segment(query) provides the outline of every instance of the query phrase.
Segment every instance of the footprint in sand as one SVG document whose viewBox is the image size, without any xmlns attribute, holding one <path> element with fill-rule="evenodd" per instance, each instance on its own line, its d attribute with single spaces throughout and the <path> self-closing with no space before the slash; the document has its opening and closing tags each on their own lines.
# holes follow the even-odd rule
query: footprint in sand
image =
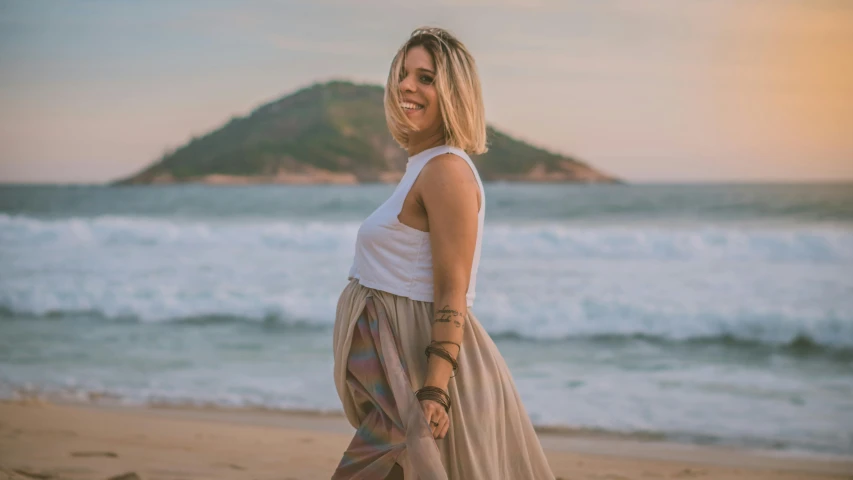
<svg viewBox="0 0 853 480">
<path fill-rule="evenodd" d="M 678 478 L 692 478 L 707 475 L 707 470 L 690 468 L 686 468 L 674 474 L 673 477 Z"/>
<path fill-rule="evenodd" d="M 80 451 L 76 452 L 71 452 L 71 457 L 97 457 L 118 458 L 118 454 L 114 452 L 108 451 Z"/>
<path fill-rule="evenodd" d="M 133 472 L 130 472 L 126 473 L 111 477 L 106 480 L 142 480 L 142 477 L 137 474 L 138 473 Z"/>
<path fill-rule="evenodd" d="M 29 479 L 34 479 L 45 480 L 50 479 L 57 478 L 53 473 L 37 471 L 26 469 L 13 469 L 12 472 L 24 478 Z M 9 478 L 16 478 L 14 475 Z"/>
</svg>

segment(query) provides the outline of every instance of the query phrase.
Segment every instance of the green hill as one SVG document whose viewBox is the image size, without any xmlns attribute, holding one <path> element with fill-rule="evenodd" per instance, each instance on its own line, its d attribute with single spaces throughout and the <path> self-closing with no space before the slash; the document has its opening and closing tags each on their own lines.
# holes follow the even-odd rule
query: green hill
<svg viewBox="0 0 853 480">
<path fill-rule="evenodd" d="M 196 182 L 211 183 L 342 183 L 397 182 L 406 168 L 407 153 L 395 143 L 385 126 L 382 87 L 334 81 L 314 85 L 259 107 L 246 117 L 236 117 L 220 128 L 190 141 L 141 171 L 114 183 L 119 185 L 136 184 Z M 489 152 L 473 159 L 484 181 L 514 181 L 612 183 L 619 181 L 574 159 L 536 148 L 489 127 L 488 136 Z"/>
</svg>

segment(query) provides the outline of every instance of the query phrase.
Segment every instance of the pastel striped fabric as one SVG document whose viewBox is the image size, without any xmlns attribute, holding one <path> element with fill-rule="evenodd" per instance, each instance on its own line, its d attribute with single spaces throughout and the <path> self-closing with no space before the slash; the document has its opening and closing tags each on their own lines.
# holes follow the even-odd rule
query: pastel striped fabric
<svg viewBox="0 0 853 480">
<path fill-rule="evenodd" d="M 375 313 L 375 307 L 369 297 L 366 308 L 356 323 L 351 345 L 348 366 L 347 381 L 355 402 L 360 405 L 367 413 L 345 453 L 334 475 L 332 480 L 361 478 L 370 479 L 384 479 L 394 466 L 400 454 L 404 451 L 406 438 L 391 388 L 387 380 L 383 354 L 378 346 L 380 342 L 378 319 L 369 313 Z"/>
</svg>

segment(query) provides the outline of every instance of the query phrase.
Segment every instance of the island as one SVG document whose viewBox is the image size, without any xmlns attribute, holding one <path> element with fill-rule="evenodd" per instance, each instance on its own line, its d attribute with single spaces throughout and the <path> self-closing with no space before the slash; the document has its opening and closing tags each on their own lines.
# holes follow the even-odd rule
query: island
<svg viewBox="0 0 853 480">
<path fill-rule="evenodd" d="M 314 84 L 259 107 L 246 116 L 231 118 L 226 124 L 163 155 L 160 159 L 133 175 L 114 181 L 112 185 L 131 185 L 193 183 L 216 184 L 335 184 L 397 183 L 403 175 L 408 155 L 394 140 L 387 130 L 384 113 L 382 87 L 341 81 Z M 547 151 L 511 137 L 489 126 L 487 141 L 489 152 L 471 157 L 484 181 L 568 183 L 621 183 L 619 179 L 604 173 L 574 158 Z"/>
</svg>

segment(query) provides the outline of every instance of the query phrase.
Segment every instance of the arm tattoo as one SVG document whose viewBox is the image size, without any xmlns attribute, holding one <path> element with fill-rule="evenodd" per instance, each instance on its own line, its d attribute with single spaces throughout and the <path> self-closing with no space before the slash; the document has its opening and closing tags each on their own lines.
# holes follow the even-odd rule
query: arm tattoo
<svg viewBox="0 0 853 480">
<path fill-rule="evenodd" d="M 437 319 L 434 321 L 442 323 L 448 323 L 453 322 L 455 326 L 460 328 L 464 325 L 464 320 L 463 314 L 458 311 L 449 308 L 449 304 L 436 312 Z"/>
</svg>

